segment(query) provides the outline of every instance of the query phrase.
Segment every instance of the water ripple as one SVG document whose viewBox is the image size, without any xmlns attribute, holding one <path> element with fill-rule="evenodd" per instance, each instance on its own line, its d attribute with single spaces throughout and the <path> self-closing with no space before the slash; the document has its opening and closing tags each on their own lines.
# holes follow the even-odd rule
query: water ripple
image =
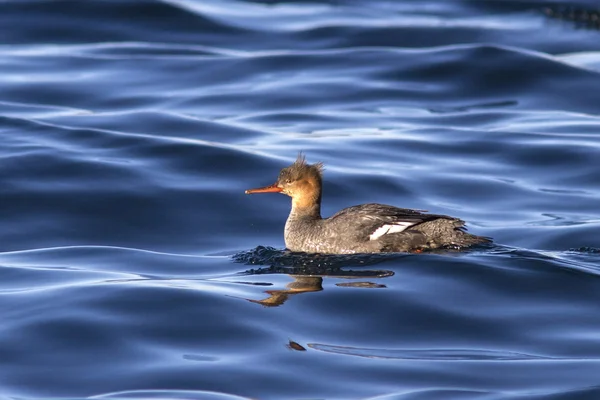
<svg viewBox="0 0 600 400">
<path fill-rule="evenodd" d="M 479 2 L 281 1 L 102 0 L 0 1 L 0 24 L 4 27 L 0 55 L 0 220 L 0 317 L 0 393 L 9 398 L 85 398 L 286 399 L 309 398 L 388 399 L 593 399 L 598 397 L 599 212 L 600 64 L 595 5 L 484 0 Z M 291 200 L 283 196 L 245 196 L 246 188 L 271 183 L 302 149 L 310 162 L 324 161 L 323 217 L 359 203 L 378 202 L 461 217 L 473 233 L 493 237 L 495 245 L 464 252 L 344 256 L 303 255 L 284 250 L 283 231 Z"/>
</svg>

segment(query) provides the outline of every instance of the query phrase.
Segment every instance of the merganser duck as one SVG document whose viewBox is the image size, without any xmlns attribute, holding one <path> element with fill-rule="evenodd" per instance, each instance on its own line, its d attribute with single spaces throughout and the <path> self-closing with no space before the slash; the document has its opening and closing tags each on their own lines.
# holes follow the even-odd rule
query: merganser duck
<svg viewBox="0 0 600 400">
<path fill-rule="evenodd" d="M 421 252 L 425 250 L 441 248 L 462 248 L 492 242 L 489 238 L 466 233 L 465 222 L 457 218 L 444 215 L 428 214 L 421 210 L 408 209 L 373 203 L 358 205 L 346 208 L 328 218 L 323 219 L 320 214 L 322 186 L 323 163 L 308 164 L 301 153 L 293 164 L 281 170 L 277 180 L 273 185 L 244 191 L 246 194 L 265 193 L 281 193 L 292 197 L 292 208 L 286 223 L 284 235 L 286 247 L 291 251 L 312 253 L 341 254 L 395 252 Z"/>
</svg>

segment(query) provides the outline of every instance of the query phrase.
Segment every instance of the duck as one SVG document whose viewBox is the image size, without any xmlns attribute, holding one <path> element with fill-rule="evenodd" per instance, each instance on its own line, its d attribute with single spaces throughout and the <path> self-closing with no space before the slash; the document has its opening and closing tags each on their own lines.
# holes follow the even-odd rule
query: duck
<svg viewBox="0 0 600 400">
<path fill-rule="evenodd" d="M 346 208 L 327 218 L 322 218 L 321 211 L 323 172 L 323 163 L 319 162 L 312 164 L 307 163 L 305 157 L 301 152 L 295 162 L 281 170 L 275 183 L 267 186 L 246 190 L 245 194 L 280 193 L 291 197 L 291 209 L 285 225 L 284 238 L 287 249 L 293 252 L 332 254 L 384 253 L 395 252 L 419 253 L 437 249 L 450 249 L 457 250 L 490 243 L 490 238 L 467 233 L 464 220 L 450 216 L 438 214 L 431 214 L 423 210 L 410 209 L 375 203 L 361 204 Z"/>
</svg>

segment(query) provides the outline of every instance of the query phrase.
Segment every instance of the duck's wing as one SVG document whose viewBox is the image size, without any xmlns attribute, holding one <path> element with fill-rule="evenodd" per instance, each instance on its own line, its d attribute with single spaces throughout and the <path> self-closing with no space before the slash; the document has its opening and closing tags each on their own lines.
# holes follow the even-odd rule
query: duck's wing
<svg viewBox="0 0 600 400">
<path fill-rule="evenodd" d="M 460 221 L 455 218 L 443 215 L 427 214 L 422 210 L 408 209 L 374 203 L 370 203 L 349 207 L 342 210 L 329 218 L 331 226 L 336 227 L 336 230 L 346 230 L 346 234 L 353 234 L 357 240 L 364 241 L 371 240 L 375 240 L 387 234 L 402 232 L 422 223 L 438 219 L 446 219 Z"/>
</svg>

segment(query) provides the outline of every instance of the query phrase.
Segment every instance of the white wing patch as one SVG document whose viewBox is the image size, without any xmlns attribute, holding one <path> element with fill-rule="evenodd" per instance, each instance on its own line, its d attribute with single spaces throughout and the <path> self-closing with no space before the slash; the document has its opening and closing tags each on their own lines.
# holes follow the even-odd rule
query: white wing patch
<svg viewBox="0 0 600 400">
<path fill-rule="evenodd" d="M 369 236 L 369 240 L 373 241 L 377 239 L 386 234 L 402 232 L 409 227 L 415 224 L 414 222 L 399 222 L 394 224 L 387 224 L 382 226 L 378 228 Z"/>
</svg>

